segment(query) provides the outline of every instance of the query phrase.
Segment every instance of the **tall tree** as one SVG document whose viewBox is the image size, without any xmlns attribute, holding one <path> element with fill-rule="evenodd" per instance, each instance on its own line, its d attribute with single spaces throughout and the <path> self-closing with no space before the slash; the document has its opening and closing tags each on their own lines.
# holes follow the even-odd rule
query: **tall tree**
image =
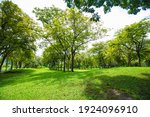
<svg viewBox="0 0 150 117">
<path fill-rule="evenodd" d="M 144 19 L 138 22 L 125 27 L 124 29 L 123 29 L 117 34 L 116 39 L 118 40 L 119 44 L 124 46 L 128 51 L 128 55 L 129 61 L 130 62 L 131 57 L 131 53 L 136 52 L 136 53 L 138 60 L 138 65 L 141 66 L 141 56 L 142 56 L 146 46 L 147 46 L 146 40 L 148 36 L 148 34 L 150 31 L 150 23 L 149 19 Z"/>
<path fill-rule="evenodd" d="M 85 16 L 80 12 L 76 9 L 68 9 L 64 11 L 61 10 L 55 7 L 49 7 L 51 8 L 47 8 L 41 9 L 37 8 L 33 11 L 35 12 L 38 19 L 42 21 L 43 25 L 46 30 L 46 39 L 49 40 L 50 44 L 52 45 L 55 43 L 59 43 L 63 51 L 64 57 L 67 55 L 70 59 L 70 54 L 71 56 L 71 70 L 73 73 L 74 65 L 74 60 L 76 53 L 77 52 L 81 49 L 83 49 L 84 45 L 93 40 L 97 38 L 99 37 L 97 36 L 102 36 L 106 31 L 106 29 L 102 27 L 102 23 L 98 22 L 100 25 L 94 25 L 92 21 L 90 21 L 88 17 Z M 97 30 L 95 29 L 96 27 L 97 29 Z M 64 64 L 65 66 L 65 61 Z"/>
<path fill-rule="evenodd" d="M 19 48 L 24 49 L 35 49 L 35 47 L 34 43 L 36 39 L 37 35 L 35 30 L 37 26 L 31 18 L 20 9 L 17 5 L 12 2 L 8 0 L 4 1 L 3 0 L 0 4 L 0 56 L 2 59 L 0 62 L 0 72 L 3 64 L 7 56 L 8 56 L 14 51 Z"/>
<path fill-rule="evenodd" d="M 69 40 L 69 32 L 68 23 L 66 19 L 67 16 L 66 15 L 62 10 L 57 8 L 53 6 L 53 7 L 41 9 L 37 8 L 33 11 L 36 15 L 38 19 L 39 20 L 43 23 L 44 29 L 43 29 L 45 33 L 43 35 L 42 33 L 43 40 L 49 43 L 52 48 L 53 46 L 54 52 L 55 52 L 61 56 L 63 55 L 64 60 L 63 58 L 64 67 L 63 68 L 65 72 L 66 68 L 66 60 L 69 55 L 68 56 L 69 46 L 68 42 Z"/>
</svg>

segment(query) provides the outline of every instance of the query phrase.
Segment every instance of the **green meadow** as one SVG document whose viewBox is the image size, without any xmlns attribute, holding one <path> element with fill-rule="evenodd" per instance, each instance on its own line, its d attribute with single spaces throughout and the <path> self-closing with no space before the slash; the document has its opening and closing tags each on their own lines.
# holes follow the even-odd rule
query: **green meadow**
<svg viewBox="0 0 150 117">
<path fill-rule="evenodd" d="M 103 100 L 107 99 L 109 100 L 114 99 L 112 100 L 137 99 L 150 99 L 150 67 L 118 67 L 120 68 L 98 69 L 76 70 L 72 74 L 72 72 L 53 71 L 46 68 L 32 69 L 22 69 L 14 70 L 10 72 L 0 73 L 0 99 L 3 100 Z"/>
</svg>

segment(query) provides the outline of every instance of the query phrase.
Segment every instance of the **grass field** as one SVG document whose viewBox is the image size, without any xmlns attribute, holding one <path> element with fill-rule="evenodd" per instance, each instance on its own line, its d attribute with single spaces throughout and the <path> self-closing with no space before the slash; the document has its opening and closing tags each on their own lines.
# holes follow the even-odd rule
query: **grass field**
<svg viewBox="0 0 150 117">
<path fill-rule="evenodd" d="M 81 70 L 77 70 L 73 73 L 69 72 L 54 71 L 50 71 L 50 70 L 45 68 L 35 69 L 26 69 L 14 70 L 11 72 L 4 73 L 0 73 L 0 99 L 10 99 L 14 100 L 17 99 L 22 100 L 26 99 L 33 100 L 37 99 L 56 100 L 60 99 L 61 100 L 69 100 L 67 99 L 76 100 L 83 100 L 88 99 L 86 100 L 93 99 L 91 100 L 104 99 L 150 99 L 150 67 L 122 67 L 118 68 L 100 69 Z"/>
</svg>

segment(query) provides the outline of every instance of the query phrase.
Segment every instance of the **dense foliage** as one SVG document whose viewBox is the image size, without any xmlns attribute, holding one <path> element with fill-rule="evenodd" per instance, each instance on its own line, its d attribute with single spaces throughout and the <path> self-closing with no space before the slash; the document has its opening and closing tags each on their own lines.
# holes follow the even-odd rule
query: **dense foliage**
<svg viewBox="0 0 150 117">
<path fill-rule="evenodd" d="M 149 19 L 144 19 L 140 21 L 124 27 L 124 28 L 119 30 L 115 35 L 114 39 L 110 40 L 106 42 L 98 42 L 94 44 L 92 48 L 88 49 L 89 50 L 81 51 L 81 50 L 86 48 L 82 48 L 77 51 L 76 51 L 74 59 L 74 68 L 84 69 L 91 68 L 103 68 L 107 67 L 124 66 L 149 66 L 150 64 L 150 41 L 148 37 L 150 30 L 150 23 Z M 70 42 L 67 43 L 64 49 L 66 51 L 63 51 L 63 45 L 62 47 L 60 42 L 56 43 L 56 42 L 52 45 L 51 43 L 49 47 L 45 49 L 43 56 L 43 60 L 44 64 L 49 66 L 49 68 L 53 68 L 58 70 L 62 70 L 65 67 L 69 69 L 71 66 L 70 62 L 71 56 L 70 57 L 71 53 L 71 48 L 69 45 Z M 66 57 L 66 61 L 64 58 Z M 64 64 L 63 60 L 65 60 Z M 55 29 L 51 30 L 54 31 L 54 30 Z M 69 33 L 70 32 L 66 33 L 69 34 Z M 56 36 L 55 33 L 54 36 Z M 61 43 L 64 44 L 66 43 Z"/>
<path fill-rule="evenodd" d="M 7 62 L 11 62 L 11 68 L 12 68 L 14 63 L 16 63 L 17 68 L 19 66 L 21 67 L 22 62 L 28 59 L 28 60 L 35 56 L 34 52 L 32 51 L 35 51 L 36 47 L 34 43 L 37 37 L 37 24 L 26 14 L 15 4 L 10 1 L 6 0 L 0 3 L 0 72 L 2 69 L 2 67 L 6 59 L 6 65 L 7 63 Z M 19 64 L 21 65 L 18 65 Z"/>
<path fill-rule="evenodd" d="M 149 37 L 150 29 L 150 19 L 144 19 L 138 22 L 132 24 L 121 29 L 115 34 L 114 39 L 110 40 L 106 42 L 98 42 L 92 45 L 94 46 L 87 50 L 87 47 L 89 43 L 105 36 L 108 30 L 103 27 L 103 23 L 100 21 L 95 22 L 93 21 L 79 10 L 80 8 L 83 9 L 86 2 L 87 8 L 89 8 L 94 5 L 96 5 L 95 1 L 76 1 L 72 2 L 66 1 L 70 5 L 72 4 L 78 6 L 62 10 L 53 6 L 48 8 L 46 7 L 41 9 L 36 7 L 33 11 L 38 19 L 43 24 L 42 28 L 36 23 L 14 3 L 8 0 L 0 2 L 0 72 L 4 67 L 6 71 L 15 68 L 41 67 L 45 66 L 52 69 L 67 71 L 65 70 L 74 72 L 74 68 L 84 69 L 91 68 L 99 68 L 121 66 L 150 66 L 150 41 Z M 36 47 L 36 42 L 39 37 L 42 41 L 41 46 L 44 50 L 42 57 L 36 57 L 35 53 Z M 125 1 L 119 2 L 117 5 L 117 1 L 111 1 L 113 2 L 112 6 L 121 6 L 126 3 Z M 148 9 L 147 3 L 144 0 L 142 8 Z M 104 9 L 107 11 L 111 9 L 111 8 L 107 2 L 103 1 L 109 9 Z M 135 9 L 133 8 L 129 8 L 130 13 L 134 13 Z M 136 10 L 139 9 L 139 5 L 135 6 Z M 127 4 L 133 3 L 129 0 Z M 97 1 L 97 3 L 102 2 L 102 1 Z M 96 7 L 102 6 L 105 4 L 100 4 L 102 5 Z"/>
<path fill-rule="evenodd" d="M 150 20 L 148 19 L 143 19 L 143 20 L 125 27 L 117 32 L 114 39 L 110 40 L 106 42 L 101 42 L 94 44 L 92 48 L 88 51 L 89 52 L 89 56 L 87 58 L 91 61 L 89 58 L 91 58 L 93 62 L 93 63 L 97 63 L 95 64 L 91 64 L 92 67 L 105 67 L 124 66 L 149 66 L 150 56 L 150 40 L 148 35 L 150 32 Z M 87 53 L 87 52 L 85 53 L 86 55 Z"/>
<path fill-rule="evenodd" d="M 94 23 L 96 22 L 91 21 L 87 16 L 85 16 L 80 12 L 76 9 L 67 9 L 63 11 L 55 7 L 49 7 L 51 8 L 47 8 L 41 9 L 37 8 L 36 7 L 34 11 L 37 17 L 43 24 L 43 32 L 42 37 L 50 46 L 44 51 L 44 55 L 43 57 L 44 61 L 48 63 L 50 68 L 54 68 L 55 69 L 63 66 L 63 68 L 64 72 L 67 66 L 68 69 L 71 68 L 72 73 L 74 68 L 74 63 L 75 55 L 80 52 L 79 51 L 84 49 L 87 43 L 94 40 L 99 38 L 104 35 L 107 31 L 105 28 L 104 29 L 101 22 Z M 44 60 L 47 59 L 46 61 Z"/>
<path fill-rule="evenodd" d="M 118 6 L 129 11 L 127 12 L 130 14 L 137 14 L 141 9 L 144 10 L 149 9 L 150 7 L 150 2 L 147 0 L 65 0 L 65 3 L 66 1 L 68 7 L 76 7 L 82 11 L 93 13 L 93 15 L 92 19 L 96 21 L 98 21 L 100 17 L 99 17 L 98 13 L 95 13 L 95 8 L 103 7 L 105 13 L 110 12 L 112 7 L 117 6 Z"/>
</svg>

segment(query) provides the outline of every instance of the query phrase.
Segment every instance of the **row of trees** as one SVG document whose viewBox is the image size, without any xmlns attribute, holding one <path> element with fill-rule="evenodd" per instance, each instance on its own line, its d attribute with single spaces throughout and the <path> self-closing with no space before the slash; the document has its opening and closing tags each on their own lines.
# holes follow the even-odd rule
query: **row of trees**
<svg viewBox="0 0 150 117">
<path fill-rule="evenodd" d="M 34 9 L 34 13 L 36 14 L 38 20 L 40 20 L 43 24 L 43 34 L 40 36 L 46 41 L 44 41 L 48 46 L 45 50 L 43 56 L 43 62 L 48 65 L 49 65 L 50 68 L 57 69 L 62 69 L 63 67 L 63 71 L 66 71 L 66 67 L 69 71 L 70 67 L 72 72 L 74 71 L 74 65 L 75 59 L 74 61 L 76 54 L 80 52 L 79 51 L 84 49 L 87 43 L 93 40 L 97 39 L 102 36 L 108 31 L 103 27 L 101 22 L 96 23 L 92 21 L 86 16 L 82 14 L 79 10 L 75 9 L 67 9 L 64 11 L 53 6 L 53 7 L 41 9 L 37 8 Z"/>
<path fill-rule="evenodd" d="M 86 44 L 91 41 L 100 38 L 108 31 L 102 27 L 102 23 L 98 22 L 96 23 L 91 21 L 99 21 L 100 16 L 99 18 L 98 14 L 93 14 L 92 18 L 90 19 L 82 14 L 82 11 L 94 13 L 94 9 L 92 6 L 100 7 L 103 6 L 105 13 L 110 11 L 111 7 L 118 6 L 130 10 L 127 12 L 135 14 L 140 11 L 141 8 L 145 10 L 148 8 L 148 1 L 127 1 L 129 2 L 124 1 L 120 2 L 121 1 L 94 1 L 90 0 L 86 1 L 66 0 L 67 4 L 71 9 L 66 9 L 68 10 L 63 11 L 57 8 L 53 7 L 41 9 L 37 8 L 34 11 L 38 19 L 38 20 L 42 21 L 44 29 L 43 30 L 44 34 L 41 36 L 46 40 L 45 42 L 49 44 L 45 50 L 43 54 L 43 63 L 47 66 L 52 69 L 56 69 L 64 71 L 71 68 L 72 73 L 74 67 L 80 68 L 97 67 L 127 66 L 136 65 L 141 66 L 141 63 L 145 62 L 148 66 L 149 56 L 149 41 L 146 37 L 149 32 L 149 20 L 145 19 L 137 23 L 127 26 L 116 33 L 115 39 L 104 43 L 100 42 L 101 43 L 94 44 L 93 48 L 85 52 L 81 52 L 81 50 L 85 49 Z M 76 7 L 79 9 L 81 10 L 77 10 Z"/>
<path fill-rule="evenodd" d="M 130 25 L 120 30 L 115 34 L 115 38 L 106 42 L 101 42 L 94 44 L 93 43 L 93 47 L 85 52 L 78 50 L 74 59 L 75 60 L 74 64 L 74 68 L 96 68 L 94 67 L 102 68 L 106 67 L 123 66 L 150 66 L 150 39 L 148 39 L 148 35 L 150 31 L 150 23 L 149 19 L 144 19 L 136 23 Z M 63 62 L 62 64 L 63 56 L 60 55 L 62 54 L 58 54 L 56 49 L 51 46 L 49 46 L 49 47 L 45 49 L 43 56 L 43 61 L 45 65 L 49 64 L 49 68 L 53 68 L 58 70 L 62 70 Z M 70 65 L 68 61 L 66 65 L 69 70 L 70 66 Z M 56 48 L 56 46 L 61 48 L 61 46 L 55 45 Z M 71 60 L 67 57 L 67 61 Z"/>
<path fill-rule="evenodd" d="M 11 68 L 12 70 L 14 63 L 16 67 L 22 67 L 22 63 L 29 63 L 29 61 L 30 59 L 35 57 L 34 50 L 35 52 L 36 48 L 35 42 L 38 37 L 37 31 L 38 27 L 36 23 L 25 13 L 15 4 L 10 1 L 6 0 L 0 3 L 0 71 L 2 71 L 2 67 L 5 61 L 6 63 L 6 68 L 9 62 L 11 65 L 10 70 Z"/>
<path fill-rule="evenodd" d="M 40 61 L 35 55 L 36 46 L 35 43 L 38 38 L 42 38 L 44 41 L 44 47 L 47 46 L 49 47 L 45 50 L 43 60 L 45 64 L 47 64 L 53 68 L 57 66 L 63 66 L 63 70 L 66 71 L 66 68 L 71 69 L 73 73 L 75 56 L 80 50 L 84 49 L 87 43 L 98 38 L 99 37 L 104 35 L 108 31 L 102 27 L 102 23 L 97 22 L 97 24 L 89 19 L 89 17 L 83 15 L 79 10 L 71 8 L 64 11 L 53 6 L 53 7 L 41 9 L 37 8 L 34 9 L 34 12 L 39 20 L 43 23 L 43 29 L 39 28 L 37 24 L 14 3 L 8 0 L 0 2 L 0 71 L 2 71 L 2 67 L 6 62 L 6 71 L 9 65 L 10 71 L 14 67 L 18 68 L 25 67 L 34 67 L 39 65 Z"/>
<path fill-rule="evenodd" d="M 0 2 L 0 71 L 2 71 L 2 67 L 6 62 L 6 71 L 9 65 L 11 70 L 14 67 L 18 68 L 25 67 L 35 67 L 45 65 L 52 69 L 63 70 L 63 71 L 70 70 L 73 72 L 75 68 L 110 67 L 117 66 L 129 66 L 136 65 L 140 66 L 144 64 L 149 66 L 150 62 L 150 40 L 147 38 L 150 31 L 150 23 L 149 19 L 144 19 L 139 22 L 135 23 L 120 30 L 116 33 L 115 38 L 107 42 L 101 42 L 94 44 L 92 48 L 87 51 L 84 50 L 89 42 L 93 41 L 102 37 L 107 33 L 107 29 L 103 27 L 102 22 L 98 21 L 99 19 L 92 20 L 81 12 L 83 10 L 78 10 L 75 6 L 77 6 L 79 9 L 84 7 L 80 7 L 76 5 L 85 5 L 85 4 L 81 2 L 66 2 L 71 5 L 74 4 L 73 8 L 62 10 L 53 6 L 54 7 L 39 9 L 41 8 L 35 8 L 33 12 L 35 13 L 38 20 L 42 22 L 43 25 L 42 28 L 40 27 L 26 14 L 15 4 L 8 0 Z M 35 43 L 39 37 L 43 40 L 42 47 L 46 47 L 41 60 L 35 56 L 36 45 Z M 142 7 L 144 8 L 144 4 L 146 4 L 145 1 Z M 95 3 L 91 1 L 91 5 Z M 129 9 L 132 10 L 134 13 L 134 9 Z M 90 3 L 90 1 L 87 2 Z"/>
<path fill-rule="evenodd" d="M 106 42 L 101 42 L 94 44 L 92 48 L 85 53 L 81 53 L 77 59 L 77 61 L 80 57 L 80 64 L 81 62 L 82 64 L 82 66 L 93 67 L 105 67 L 124 66 L 150 66 L 150 40 L 148 34 L 149 36 L 150 30 L 150 20 L 148 19 L 144 19 L 139 22 L 132 24 L 120 30 L 116 33 L 115 38 Z M 83 55 L 87 55 L 87 57 L 83 57 Z M 81 59 L 81 58 L 85 58 L 83 59 Z"/>
</svg>

